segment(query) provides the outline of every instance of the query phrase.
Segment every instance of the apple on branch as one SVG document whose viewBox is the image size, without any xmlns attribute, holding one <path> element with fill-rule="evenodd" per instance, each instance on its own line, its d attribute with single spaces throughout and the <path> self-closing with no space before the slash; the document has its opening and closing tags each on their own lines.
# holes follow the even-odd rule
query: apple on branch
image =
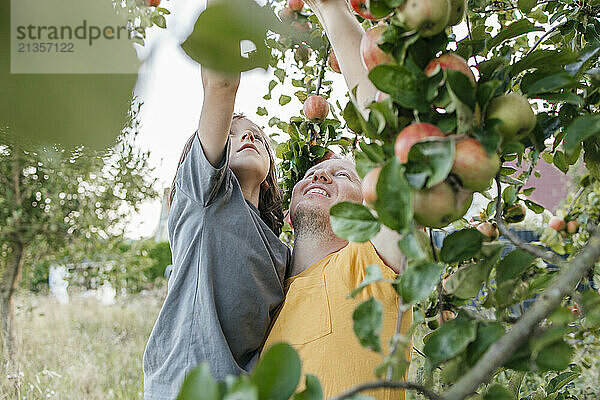
<svg viewBox="0 0 600 400">
<path fill-rule="evenodd" d="M 566 229 L 567 225 L 564 219 L 560 217 L 556 216 L 554 216 L 550 218 L 549 223 L 549 227 L 557 231 L 562 231 Z"/>
<path fill-rule="evenodd" d="M 376 187 L 379 177 L 381 171 L 381 167 L 377 167 L 372 169 L 367 173 L 362 181 L 362 189 L 363 199 L 366 204 L 373 207 L 377 199 Z"/>
<path fill-rule="evenodd" d="M 375 66 L 382 64 L 390 64 L 394 62 L 394 58 L 389 54 L 384 51 L 377 45 L 381 43 L 383 34 L 387 29 L 387 25 L 378 25 L 367 30 L 363 35 L 360 44 L 360 52 L 365 65 L 370 72 Z"/>
<path fill-rule="evenodd" d="M 499 231 L 495 223 L 494 223 L 488 221 L 484 222 L 480 223 L 482 224 L 477 225 L 476 229 L 485 236 L 486 236 L 488 240 L 492 241 L 497 239 L 499 236 Z"/>
<path fill-rule="evenodd" d="M 475 76 L 464 58 L 452 53 L 448 53 L 440 56 L 430 61 L 424 70 L 426 76 L 430 77 L 436 74 L 438 70 L 438 66 L 443 70 L 449 69 L 458 71 L 462 73 L 467 76 L 474 85 L 476 82 Z"/>
<path fill-rule="evenodd" d="M 149 7 L 158 7 L 160 5 L 161 1 L 162 0 L 146 0 L 146 5 Z"/>
<path fill-rule="evenodd" d="M 298 12 L 302 11 L 304 7 L 304 1 L 302 0 L 288 0 L 288 2 L 287 6 L 292 10 Z"/>
<path fill-rule="evenodd" d="M 537 120 L 531 106 L 526 98 L 516 93 L 510 93 L 494 98 L 491 102 L 488 107 L 486 120 L 495 119 L 499 120 L 498 131 L 501 135 L 504 142 L 511 142 L 514 138 L 518 140 L 532 131 L 536 124 Z"/>
<path fill-rule="evenodd" d="M 357 14 L 366 19 L 371 20 L 377 20 L 382 18 L 375 17 L 370 11 L 367 4 L 367 0 L 350 0 L 350 3 L 353 9 Z"/>
<path fill-rule="evenodd" d="M 328 64 L 331 69 L 335 72 L 337 73 L 341 73 L 341 71 L 337 58 L 333 49 L 331 49 L 328 58 Z"/>
<path fill-rule="evenodd" d="M 414 192 L 413 200 L 414 218 L 420 225 L 432 228 L 442 228 L 459 219 L 465 215 L 471 205 L 473 192 L 462 188 L 456 188 L 447 181 L 445 181 L 428 189 L 422 189 Z"/>
<path fill-rule="evenodd" d="M 491 184 L 492 179 L 496 174 L 500 166 L 500 159 L 496 153 L 488 154 L 481 144 L 475 138 L 464 138 L 456 141 L 454 164 L 451 171 L 459 178 L 463 187 L 471 190 L 480 192 L 488 189 Z"/>
<path fill-rule="evenodd" d="M 407 0 L 404 4 L 398 7 L 398 17 L 401 23 L 409 30 L 413 30 L 418 31 L 421 36 L 426 37 L 433 36 L 443 31 L 449 22 L 450 10 L 450 0 Z"/>
<path fill-rule="evenodd" d="M 408 155 L 411 147 L 416 143 L 426 138 L 435 137 L 445 137 L 444 133 L 436 126 L 428 123 L 413 123 L 402 130 L 398 135 L 396 139 L 394 148 L 395 154 L 399 161 L 402 163 L 408 162 Z"/>
<path fill-rule="evenodd" d="M 329 112 L 329 105 L 326 100 L 322 96 L 318 95 L 312 95 L 306 99 L 303 108 L 304 113 L 307 119 L 311 121 L 316 123 L 321 122 L 326 118 Z"/>
</svg>

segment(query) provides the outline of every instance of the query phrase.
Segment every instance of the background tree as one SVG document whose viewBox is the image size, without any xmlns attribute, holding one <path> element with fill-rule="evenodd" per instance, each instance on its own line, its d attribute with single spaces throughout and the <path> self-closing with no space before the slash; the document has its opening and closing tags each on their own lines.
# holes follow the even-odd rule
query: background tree
<svg viewBox="0 0 600 400">
<path fill-rule="evenodd" d="M 103 151 L 91 151 L 82 147 L 72 150 L 65 149 L 57 145 L 52 147 L 35 146 L 16 139 L 10 132 L 3 131 L 0 144 L 0 178 L 2 190 L 0 194 L 0 239 L 2 279 L 0 286 L 2 329 L 5 350 L 9 356 L 13 354 L 15 343 L 14 308 L 14 296 L 19 284 L 23 270 L 29 262 L 55 258 L 69 246 L 90 249 L 98 242 L 123 236 L 129 213 L 137 210 L 142 202 L 157 196 L 154 186 L 155 179 L 151 177 L 152 169 L 148 164 L 149 153 L 137 149 L 135 141 L 138 129 L 139 105 L 130 115 L 128 126 L 111 149 Z"/>
</svg>

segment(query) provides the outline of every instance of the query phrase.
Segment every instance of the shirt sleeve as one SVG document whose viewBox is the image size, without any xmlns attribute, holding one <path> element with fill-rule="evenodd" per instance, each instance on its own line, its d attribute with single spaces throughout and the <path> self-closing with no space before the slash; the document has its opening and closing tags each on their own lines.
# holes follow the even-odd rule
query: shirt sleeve
<svg viewBox="0 0 600 400">
<path fill-rule="evenodd" d="M 220 191 L 228 190 L 229 176 L 232 172 L 228 167 L 228 156 L 230 143 L 228 139 L 225 149 L 225 153 L 219 165 L 215 168 L 207 159 L 197 133 L 195 133 L 191 148 L 183 163 L 179 166 L 176 177 L 176 192 L 180 191 L 195 201 L 205 206 L 209 205 L 211 202 Z"/>
</svg>

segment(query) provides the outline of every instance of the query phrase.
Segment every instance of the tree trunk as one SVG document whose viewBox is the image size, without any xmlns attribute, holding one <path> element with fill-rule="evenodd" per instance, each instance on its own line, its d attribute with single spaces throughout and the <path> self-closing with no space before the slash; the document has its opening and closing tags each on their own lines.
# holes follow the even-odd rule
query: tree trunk
<svg viewBox="0 0 600 400">
<path fill-rule="evenodd" d="M 20 282 L 25 256 L 24 258 L 26 247 L 22 242 L 17 241 L 13 243 L 13 249 L 11 257 L 8 261 L 0 284 L 1 320 L 1 329 L 2 345 L 3 352 L 11 363 L 14 359 L 16 339 L 14 307 L 14 296 Z"/>
</svg>

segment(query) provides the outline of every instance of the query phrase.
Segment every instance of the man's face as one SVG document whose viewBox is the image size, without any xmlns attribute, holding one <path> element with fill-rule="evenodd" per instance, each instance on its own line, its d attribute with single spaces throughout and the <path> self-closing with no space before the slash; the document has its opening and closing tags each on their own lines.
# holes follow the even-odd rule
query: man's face
<svg viewBox="0 0 600 400">
<path fill-rule="evenodd" d="M 336 159 L 331 159 L 320 163 L 308 170 L 303 179 L 296 184 L 293 190 L 290 207 L 290 214 L 293 226 L 297 230 L 303 225 L 299 218 L 327 218 L 327 225 L 329 220 L 329 209 L 335 204 L 343 201 L 347 201 L 360 203 L 362 200 L 361 181 L 355 170 L 355 165 L 351 161 Z"/>
</svg>

